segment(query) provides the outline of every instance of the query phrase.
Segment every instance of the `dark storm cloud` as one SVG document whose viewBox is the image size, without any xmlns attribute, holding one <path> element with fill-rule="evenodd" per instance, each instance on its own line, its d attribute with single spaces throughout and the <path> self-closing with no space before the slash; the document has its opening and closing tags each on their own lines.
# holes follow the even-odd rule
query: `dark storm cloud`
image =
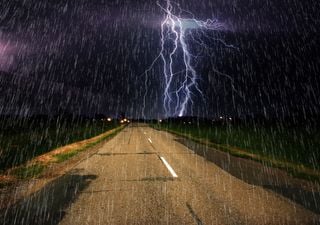
<svg viewBox="0 0 320 225">
<path fill-rule="evenodd" d="M 57 1 L 53 2 L 45 1 L 27 1 L 23 4 L 16 2 L 8 2 L 3 9 L 1 28 L 3 33 L 10 38 L 28 43 L 29 54 L 20 53 L 13 55 L 15 65 L 10 71 L 24 77 L 28 77 L 28 83 L 35 89 L 45 89 L 40 93 L 34 94 L 34 90 L 29 89 L 17 88 L 21 93 L 26 92 L 30 99 L 24 102 L 37 113 L 39 107 L 34 107 L 33 101 L 59 107 L 70 109 L 70 106 L 66 107 L 61 104 L 55 104 L 47 98 L 59 99 L 60 94 L 61 102 L 65 100 L 63 96 L 68 90 L 79 89 L 80 95 L 85 99 L 80 102 L 75 91 L 71 96 L 83 111 L 90 113 L 91 103 L 98 101 L 105 110 L 119 108 L 118 111 L 125 111 L 121 105 L 125 107 L 136 99 L 141 99 L 142 91 L 131 86 L 137 83 L 136 73 L 142 73 L 144 65 L 138 71 L 134 71 L 133 65 L 140 64 L 137 54 L 139 45 L 139 41 L 146 42 L 141 35 L 147 36 L 146 32 L 141 31 L 143 27 L 150 26 L 150 20 L 143 19 L 148 9 L 144 7 L 134 9 L 125 3 L 119 8 L 119 3 L 110 1 L 104 3 L 99 1 Z M 63 83 L 65 88 L 58 90 L 52 87 L 56 83 Z M 15 99 L 23 98 L 18 93 L 10 92 L 11 96 L 15 95 Z M 13 108 L 18 107 L 18 100 L 11 100 Z M 126 102 L 129 90 L 136 93 L 130 94 L 131 100 Z M 99 111 L 100 106 L 91 108 L 94 112 Z M 46 79 L 46 83 L 37 81 Z"/>
<path fill-rule="evenodd" d="M 15 50 L 14 46 L 9 42 L 8 41 L 0 40 L 0 70 L 4 70 L 2 71 L 8 70 L 11 66 L 13 62 L 13 57 Z"/>
<path fill-rule="evenodd" d="M 2 89 L 6 94 L 1 96 L 2 112 L 13 113 L 21 111 L 30 113 L 54 113 L 61 111 L 80 113 L 99 113 L 114 114 L 125 112 L 134 116 L 141 116 L 141 108 L 146 84 L 148 89 L 147 107 L 148 115 L 154 117 L 162 114 L 161 104 L 163 85 L 160 64 L 149 73 L 146 83 L 143 76 L 139 76 L 148 67 L 159 52 L 159 27 L 163 14 L 154 1 L 86 0 L 68 1 L 64 0 L 50 1 L 25 0 L 27 1 L 2 1 L 0 11 L 0 69 L 10 73 L 1 76 Z M 314 107 L 319 103 L 315 101 L 317 79 L 315 75 L 318 71 L 316 47 L 319 40 L 314 36 L 318 33 L 319 21 L 317 14 L 318 2 L 280 0 L 282 1 L 226 0 L 209 1 L 200 0 L 196 1 L 180 1 L 180 7 L 193 12 L 195 17 L 200 19 L 217 18 L 228 25 L 231 31 L 221 34 L 227 41 L 239 47 L 240 51 L 230 51 L 209 42 L 216 50 L 197 63 L 199 71 L 202 75 L 200 83 L 206 94 L 206 104 L 202 101 L 196 101 L 194 112 L 202 114 L 263 112 L 267 108 L 273 107 L 277 110 L 305 103 Z M 231 75 L 235 80 L 235 85 L 245 98 L 241 98 L 231 91 L 231 85 L 229 81 L 213 72 L 212 66 Z M 297 102 L 289 101 L 292 86 L 296 88 Z"/>
</svg>

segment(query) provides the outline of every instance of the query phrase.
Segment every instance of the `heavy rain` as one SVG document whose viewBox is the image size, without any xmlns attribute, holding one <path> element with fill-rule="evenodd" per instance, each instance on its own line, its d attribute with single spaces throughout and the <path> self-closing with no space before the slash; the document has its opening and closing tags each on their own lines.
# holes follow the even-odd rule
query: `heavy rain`
<svg viewBox="0 0 320 225">
<path fill-rule="evenodd" d="M 74 0 L 0 0 L 0 224 L 30 225 L 105 224 L 206 224 L 263 225 L 320 224 L 320 25 L 320 1 L 276 0 Z"/>
</svg>

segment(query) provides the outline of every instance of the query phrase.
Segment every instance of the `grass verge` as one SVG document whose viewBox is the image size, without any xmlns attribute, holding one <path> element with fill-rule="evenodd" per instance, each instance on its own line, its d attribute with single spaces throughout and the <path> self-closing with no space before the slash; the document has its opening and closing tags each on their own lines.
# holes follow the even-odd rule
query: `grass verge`
<svg viewBox="0 0 320 225">
<path fill-rule="evenodd" d="M 59 163 L 67 160 L 71 158 L 77 154 L 78 154 L 78 151 L 71 151 L 73 152 L 62 153 L 55 156 L 57 164 L 58 163 Z"/>
<path fill-rule="evenodd" d="M 177 127 L 170 128 L 170 126 L 163 126 L 152 124 L 150 126 L 154 128 L 159 130 L 163 130 L 193 141 L 198 143 L 203 144 L 216 149 L 222 151 L 226 152 L 234 156 L 248 159 L 256 161 L 264 164 L 264 165 L 276 168 L 283 169 L 294 177 L 312 181 L 320 182 L 320 173 L 319 169 L 309 167 L 302 163 L 297 162 L 287 161 L 280 157 L 277 157 L 277 155 L 270 155 L 259 153 L 259 151 L 253 151 L 242 148 L 228 144 L 216 143 L 211 140 L 210 135 L 196 135 L 195 132 L 191 131 L 192 128 L 177 129 Z M 202 129 L 199 126 L 198 129 Z M 232 136 L 228 138 L 232 138 Z"/>
<path fill-rule="evenodd" d="M 50 164 L 54 164 L 63 162 L 73 157 L 79 153 L 88 149 L 96 145 L 101 142 L 113 137 L 121 131 L 126 126 L 121 126 L 114 129 L 101 134 L 92 138 L 73 143 L 59 148 L 52 151 L 39 156 L 31 160 L 25 164 L 8 170 L 6 173 L 7 175 L 0 176 L 0 188 L 6 187 L 12 185 L 17 180 L 24 180 L 38 177 L 45 173 L 46 169 Z"/>
<path fill-rule="evenodd" d="M 101 120 L 99 119 L 95 120 L 83 118 L 56 117 L 50 118 L 2 118 L 0 116 L 0 173 L 14 167 L 18 167 L 25 164 L 33 158 L 54 150 L 60 147 L 94 137 L 109 130 L 117 128 L 119 124 L 116 120 L 110 121 Z"/>
<path fill-rule="evenodd" d="M 64 148 L 68 147 L 68 150 L 64 152 L 60 153 L 54 155 L 54 161 L 57 163 L 59 163 L 67 160 L 78 154 L 80 152 L 84 151 L 89 148 L 94 146 L 99 143 L 107 139 L 109 139 L 113 137 L 121 131 L 124 127 L 125 126 L 122 126 L 113 130 L 92 138 L 90 139 L 85 140 L 78 143 L 74 146 L 71 146 L 73 145 L 62 147 Z"/>
<path fill-rule="evenodd" d="M 35 164 L 33 165 L 23 166 L 13 169 L 14 170 L 10 173 L 13 175 L 17 178 L 20 179 L 26 179 L 33 178 L 38 176 L 45 170 L 46 166 L 44 165 L 39 164 Z"/>
</svg>

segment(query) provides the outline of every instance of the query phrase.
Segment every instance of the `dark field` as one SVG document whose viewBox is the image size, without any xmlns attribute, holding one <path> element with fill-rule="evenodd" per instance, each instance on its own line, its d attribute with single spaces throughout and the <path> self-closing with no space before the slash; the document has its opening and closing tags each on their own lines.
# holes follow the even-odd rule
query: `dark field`
<svg viewBox="0 0 320 225">
<path fill-rule="evenodd" d="M 100 119 L 88 119 L 53 118 L 49 119 L 37 118 L 19 119 L 9 118 L 2 118 L 0 121 L 0 171 L 15 166 L 22 164 L 34 157 L 52 150 L 58 147 L 95 136 L 119 126 L 119 124 L 115 121 L 111 122 L 103 121 Z"/>
<path fill-rule="evenodd" d="M 196 121 L 191 119 L 182 121 L 166 121 L 153 125 L 156 128 L 168 130 L 185 135 L 189 135 L 193 138 L 206 140 L 218 145 L 233 148 L 238 148 L 241 150 L 268 158 L 271 160 L 279 160 L 285 162 L 293 163 L 299 166 L 302 166 L 317 170 L 320 169 L 320 131 L 318 125 L 308 123 L 304 124 L 270 123 L 251 122 L 247 123 L 242 122 L 218 121 Z"/>
</svg>

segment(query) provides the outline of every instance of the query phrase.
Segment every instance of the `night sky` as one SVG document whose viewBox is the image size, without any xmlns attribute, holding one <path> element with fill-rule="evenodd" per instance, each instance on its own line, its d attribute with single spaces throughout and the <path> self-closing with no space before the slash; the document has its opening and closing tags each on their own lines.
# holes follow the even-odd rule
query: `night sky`
<svg viewBox="0 0 320 225">
<path fill-rule="evenodd" d="M 161 60 L 155 64 L 147 76 L 143 74 L 160 52 L 160 25 L 165 13 L 157 6 L 156 1 L 112 0 L 0 0 L 0 114 L 30 115 L 39 114 L 51 115 L 65 113 L 92 115 L 100 113 L 113 116 L 123 113 L 131 117 L 142 117 L 144 95 L 146 95 L 145 115 L 149 118 L 161 118 L 165 114 L 162 106 L 164 85 Z M 228 43 L 237 46 L 238 50 L 226 48 L 220 44 L 201 37 L 209 48 L 199 46 L 189 41 L 191 51 L 201 53 L 193 63 L 199 75 L 199 86 L 205 95 L 203 100 L 196 91 L 192 97 L 194 104 L 189 106 L 186 115 L 215 117 L 219 115 L 242 116 L 252 114 L 273 117 L 284 117 L 296 114 L 303 115 L 316 114 L 320 113 L 320 61 L 319 44 L 320 18 L 319 14 L 320 2 L 308 0 L 219 0 L 215 1 L 193 0 L 179 1 L 181 8 L 191 11 L 197 19 L 203 20 L 215 18 L 225 24 L 225 29 L 218 31 L 210 31 L 207 35 L 217 35 Z M 233 82 L 228 78 L 215 71 L 227 74 L 232 78 Z"/>
</svg>

